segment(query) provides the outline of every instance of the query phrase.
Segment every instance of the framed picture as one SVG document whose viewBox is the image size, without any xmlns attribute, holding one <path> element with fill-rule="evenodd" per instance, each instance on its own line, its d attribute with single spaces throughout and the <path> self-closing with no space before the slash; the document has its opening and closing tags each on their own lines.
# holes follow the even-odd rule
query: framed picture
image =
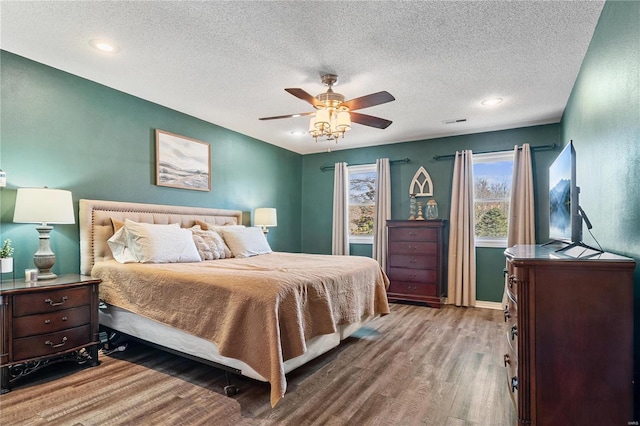
<svg viewBox="0 0 640 426">
<path fill-rule="evenodd" d="M 156 185 L 161 186 L 203 191 L 210 191 L 210 145 L 204 142 L 156 129 Z"/>
</svg>

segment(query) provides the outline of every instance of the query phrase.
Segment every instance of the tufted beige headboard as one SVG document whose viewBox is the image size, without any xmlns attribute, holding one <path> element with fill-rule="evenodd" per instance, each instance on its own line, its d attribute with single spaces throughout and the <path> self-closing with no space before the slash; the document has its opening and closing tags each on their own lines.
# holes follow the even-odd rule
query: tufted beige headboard
<svg viewBox="0 0 640 426">
<path fill-rule="evenodd" d="M 196 224 L 196 219 L 213 225 L 229 225 L 242 224 L 242 212 L 238 210 L 230 210 L 194 207 L 148 204 L 125 202 L 94 200 L 80 199 L 79 204 L 80 242 L 80 264 L 81 274 L 90 275 L 94 262 L 112 259 L 112 253 L 106 241 L 113 235 L 111 218 L 122 221 L 129 219 L 138 222 L 161 224 L 179 223 L 181 227 L 188 228 Z"/>
</svg>

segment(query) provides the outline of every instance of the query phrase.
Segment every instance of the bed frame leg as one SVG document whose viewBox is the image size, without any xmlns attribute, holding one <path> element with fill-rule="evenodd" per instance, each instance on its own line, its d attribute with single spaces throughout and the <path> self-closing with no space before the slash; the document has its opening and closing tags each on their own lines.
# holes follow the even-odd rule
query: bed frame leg
<svg viewBox="0 0 640 426">
<path fill-rule="evenodd" d="M 225 375 L 227 380 L 227 384 L 224 388 L 225 395 L 229 397 L 235 395 L 239 393 L 239 391 L 238 387 L 232 384 L 231 381 L 231 377 L 229 371 L 225 371 Z"/>
</svg>

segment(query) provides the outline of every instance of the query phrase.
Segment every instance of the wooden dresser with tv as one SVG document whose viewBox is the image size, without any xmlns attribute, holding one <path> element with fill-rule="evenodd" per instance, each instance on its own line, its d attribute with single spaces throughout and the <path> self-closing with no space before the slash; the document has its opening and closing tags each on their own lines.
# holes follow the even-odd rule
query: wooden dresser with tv
<svg viewBox="0 0 640 426">
<path fill-rule="evenodd" d="M 590 257 L 576 258 L 584 249 L 577 247 L 570 250 L 570 254 L 556 252 L 553 247 L 535 246 L 514 246 L 506 250 L 507 268 L 505 317 L 507 340 L 504 362 L 507 373 L 507 382 L 516 410 L 519 425 L 607 425 L 626 424 L 633 421 L 633 277 L 635 262 L 631 259 L 609 253 L 599 253 L 589 250 L 583 252 Z"/>
</svg>

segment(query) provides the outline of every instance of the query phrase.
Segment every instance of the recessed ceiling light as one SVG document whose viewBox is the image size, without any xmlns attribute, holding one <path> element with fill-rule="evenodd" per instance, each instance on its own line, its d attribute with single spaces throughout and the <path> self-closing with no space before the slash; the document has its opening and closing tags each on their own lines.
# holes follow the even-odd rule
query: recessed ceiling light
<svg viewBox="0 0 640 426">
<path fill-rule="evenodd" d="M 485 106 L 494 106 L 499 104 L 504 101 L 503 100 L 502 98 L 490 98 L 492 99 L 487 99 L 482 101 L 481 104 Z"/>
<path fill-rule="evenodd" d="M 108 53 L 118 53 L 120 50 L 118 46 L 114 44 L 104 40 L 98 39 L 92 39 L 89 43 L 92 47 L 103 52 Z"/>
<path fill-rule="evenodd" d="M 304 131 L 290 131 L 290 134 L 294 136 L 304 136 L 308 133 Z"/>
</svg>

